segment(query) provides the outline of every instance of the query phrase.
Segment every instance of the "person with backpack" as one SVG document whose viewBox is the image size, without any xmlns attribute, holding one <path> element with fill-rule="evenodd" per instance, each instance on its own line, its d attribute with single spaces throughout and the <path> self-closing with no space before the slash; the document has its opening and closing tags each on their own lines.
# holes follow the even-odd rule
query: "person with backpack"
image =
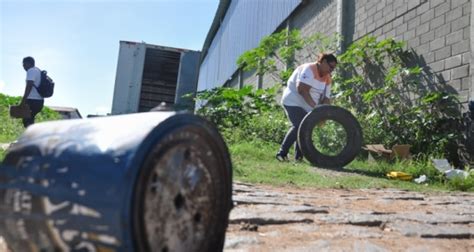
<svg viewBox="0 0 474 252">
<path fill-rule="evenodd" d="M 306 115 L 314 109 L 317 105 L 324 104 L 330 104 L 331 84 L 332 80 L 331 75 L 337 64 L 337 58 L 332 54 L 321 54 L 316 62 L 304 64 L 296 68 L 288 80 L 287 85 L 283 92 L 281 102 L 291 125 L 276 155 L 276 159 L 280 161 L 288 161 L 287 157 L 290 147 L 295 143 L 295 160 L 300 161 L 304 158 L 296 140 L 299 126 Z"/>
<path fill-rule="evenodd" d="M 24 94 L 21 101 L 20 106 L 24 106 L 26 103 L 29 107 L 31 116 L 28 118 L 23 118 L 23 124 L 26 129 L 30 125 L 34 124 L 35 120 L 35 116 L 43 109 L 44 103 L 44 98 L 40 94 L 38 90 L 40 86 L 41 82 L 41 70 L 35 66 L 35 61 L 33 57 L 28 56 L 23 59 L 23 67 L 27 73 L 26 76 L 26 85 Z"/>
</svg>

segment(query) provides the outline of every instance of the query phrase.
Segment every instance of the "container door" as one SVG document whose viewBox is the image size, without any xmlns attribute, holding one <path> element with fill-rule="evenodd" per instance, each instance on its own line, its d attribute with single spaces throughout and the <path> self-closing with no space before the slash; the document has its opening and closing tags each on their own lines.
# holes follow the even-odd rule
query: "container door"
<svg viewBox="0 0 474 252">
<path fill-rule="evenodd" d="M 179 108 L 194 109 L 194 103 L 193 99 L 196 92 L 198 76 L 199 72 L 199 66 L 200 52 L 192 51 L 187 52 L 183 52 L 181 55 L 180 65 L 178 73 L 178 78 L 176 94 L 175 101 L 176 106 Z M 192 97 L 184 98 L 182 97 L 187 94 L 192 94 Z"/>
<path fill-rule="evenodd" d="M 113 101 L 112 110 L 112 114 L 122 114 L 138 112 L 139 99 L 140 95 L 142 75 L 143 71 L 146 49 L 145 43 L 138 43 L 122 41 L 120 43 L 119 55 L 117 67 Z"/>
</svg>

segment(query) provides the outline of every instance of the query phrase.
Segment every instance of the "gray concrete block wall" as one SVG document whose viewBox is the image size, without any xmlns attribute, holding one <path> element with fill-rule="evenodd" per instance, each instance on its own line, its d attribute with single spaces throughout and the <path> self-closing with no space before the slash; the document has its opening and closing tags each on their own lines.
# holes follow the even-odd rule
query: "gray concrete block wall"
<svg viewBox="0 0 474 252">
<path fill-rule="evenodd" d="M 320 0 L 316 1 L 304 1 L 300 7 L 298 7 L 290 18 L 290 22 L 291 28 L 297 29 L 301 30 L 302 35 L 311 35 L 316 31 L 329 34 L 335 32 L 335 28 L 336 16 L 334 15 L 336 10 L 336 2 L 332 0 Z"/>
<path fill-rule="evenodd" d="M 390 38 L 406 41 L 408 49 L 412 50 L 422 58 L 421 65 L 430 69 L 437 77 L 434 81 L 444 82 L 452 86 L 459 95 L 461 102 L 466 102 L 469 98 L 469 93 L 474 93 L 470 72 L 471 52 L 470 28 L 471 18 L 471 1 L 467 0 L 378 0 L 353 0 L 352 15 L 344 14 L 354 19 L 349 22 L 345 21 L 346 27 L 343 29 L 351 31 L 351 36 L 346 38 L 346 45 L 366 35 L 373 35 L 381 39 Z M 289 18 L 290 29 L 300 29 L 302 36 L 309 36 L 318 32 L 330 36 L 336 32 L 337 0 L 305 0 L 301 6 L 297 8 Z M 304 51 L 297 56 L 296 62 L 301 63 L 314 61 L 316 56 Z M 257 77 L 252 73 L 246 73 L 244 77 L 244 83 L 257 84 Z M 265 75 L 264 82 L 264 87 L 269 87 L 275 80 Z M 346 4 L 351 1 L 344 0 Z"/>
<path fill-rule="evenodd" d="M 290 23 L 291 29 L 297 29 L 301 31 L 302 37 L 309 37 L 317 33 L 321 33 L 330 36 L 336 33 L 337 14 L 337 3 L 333 0 L 323 0 L 313 1 L 309 0 L 304 2 L 304 4 L 297 9 L 290 18 Z M 315 61 L 317 56 L 316 52 L 309 52 L 306 50 L 302 50 L 300 54 L 296 55 L 296 60 L 297 64 Z"/>
<path fill-rule="evenodd" d="M 421 64 L 431 69 L 436 75 L 441 76 L 434 81 L 443 81 L 453 87 L 459 95 L 461 102 L 468 102 L 468 92 L 472 89 L 469 70 L 471 54 L 470 41 L 471 0 L 450 0 L 446 1 L 436 0 L 424 0 L 410 1 L 406 0 L 378 1 L 362 0 L 364 1 L 355 1 L 355 8 L 354 33 L 353 40 L 357 40 L 366 35 L 375 35 L 381 39 L 392 37 L 397 40 L 404 40 L 407 44 L 407 49 L 412 49 L 424 60 Z"/>
</svg>

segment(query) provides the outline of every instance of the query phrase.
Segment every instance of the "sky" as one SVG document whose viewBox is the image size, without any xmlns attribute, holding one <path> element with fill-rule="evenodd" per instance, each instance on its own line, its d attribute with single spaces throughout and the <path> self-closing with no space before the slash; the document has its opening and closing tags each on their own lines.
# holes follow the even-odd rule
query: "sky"
<svg viewBox="0 0 474 252">
<path fill-rule="evenodd" d="M 45 106 L 77 107 L 84 118 L 88 115 L 103 115 L 111 111 L 119 47 L 119 41 L 145 42 L 149 44 L 197 50 L 201 50 L 217 9 L 219 0 L 0 0 L 0 92 L 12 96 L 22 96 L 24 92 L 26 73 L 22 66 L 22 59 L 27 56 L 34 57 L 38 68 L 46 70 L 55 83 L 54 96 L 45 100 Z"/>
</svg>

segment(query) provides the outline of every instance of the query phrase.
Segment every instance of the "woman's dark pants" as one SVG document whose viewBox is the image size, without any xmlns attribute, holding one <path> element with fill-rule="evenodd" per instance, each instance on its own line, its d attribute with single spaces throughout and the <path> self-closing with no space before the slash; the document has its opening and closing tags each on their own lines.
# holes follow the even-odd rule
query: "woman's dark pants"
<svg viewBox="0 0 474 252">
<path fill-rule="evenodd" d="M 279 150 L 278 155 L 286 157 L 288 153 L 291 146 L 295 143 L 295 159 L 298 160 L 302 158 L 302 154 L 298 144 L 296 140 L 297 140 L 297 135 L 299 126 L 307 113 L 303 108 L 295 106 L 287 106 L 283 105 L 287 116 L 292 125 L 292 127 L 288 130 Z"/>
</svg>

